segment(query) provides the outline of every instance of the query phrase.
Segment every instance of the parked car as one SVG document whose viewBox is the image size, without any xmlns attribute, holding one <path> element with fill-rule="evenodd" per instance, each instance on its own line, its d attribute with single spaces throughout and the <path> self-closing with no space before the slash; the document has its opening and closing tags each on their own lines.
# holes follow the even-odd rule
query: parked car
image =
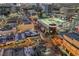
<svg viewBox="0 0 79 59">
<path fill-rule="evenodd" d="M 6 41 L 6 36 L 0 36 L 0 43 L 5 43 Z"/>
<path fill-rule="evenodd" d="M 17 41 L 22 39 L 21 33 L 17 33 L 19 34 L 15 34 L 15 40 Z"/>
<path fill-rule="evenodd" d="M 25 16 L 22 20 L 23 23 L 26 24 L 31 24 L 31 20 L 26 17 Z"/>
</svg>

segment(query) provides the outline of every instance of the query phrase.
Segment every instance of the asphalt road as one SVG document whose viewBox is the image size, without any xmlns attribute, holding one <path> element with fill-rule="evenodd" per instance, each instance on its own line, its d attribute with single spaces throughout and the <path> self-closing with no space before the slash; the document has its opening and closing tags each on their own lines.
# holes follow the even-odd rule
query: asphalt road
<svg viewBox="0 0 79 59">
<path fill-rule="evenodd" d="M 4 56 L 12 56 L 12 49 L 4 49 L 3 57 Z"/>
<path fill-rule="evenodd" d="M 12 54 L 14 56 L 24 56 L 25 55 L 24 52 L 24 48 L 14 48 Z"/>
<path fill-rule="evenodd" d="M 3 55 L 4 56 L 24 56 L 24 48 L 16 48 L 12 49 L 5 49 Z"/>
</svg>

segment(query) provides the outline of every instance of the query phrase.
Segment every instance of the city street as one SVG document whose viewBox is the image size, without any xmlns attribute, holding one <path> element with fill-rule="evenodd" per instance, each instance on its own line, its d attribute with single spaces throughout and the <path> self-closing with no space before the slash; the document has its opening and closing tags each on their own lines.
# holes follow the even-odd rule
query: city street
<svg viewBox="0 0 79 59">
<path fill-rule="evenodd" d="M 12 52 L 13 50 L 9 48 L 10 49 L 4 49 L 3 57 L 4 56 L 12 56 Z"/>
<path fill-rule="evenodd" d="M 10 3 L 12 4 L 8 3 L 4 3 L 0 4 L 0 56 L 70 56 L 68 55 L 72 56 L 76 56 L 79 55 L 79 3 L 75 4 L 77 3 Z"/>
<path fill-rule="evenodd" d="M 24 48 L 14 48 L 12 52 L 12 56 L 24 56 Z"/>
<path fill-rule="evenodd" d="M 16 48 L 12 49 L 5 49 L 3 55 L 4 56 L 24 56 L 24 48 Z"/>
</svg>

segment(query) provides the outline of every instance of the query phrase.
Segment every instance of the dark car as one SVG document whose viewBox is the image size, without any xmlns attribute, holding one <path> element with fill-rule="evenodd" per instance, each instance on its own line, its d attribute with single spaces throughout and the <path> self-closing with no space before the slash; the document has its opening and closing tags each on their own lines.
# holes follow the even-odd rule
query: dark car
<svg viewBox="0 0 79 59">
<path fill-rule="evenodd" d="M 22 20 L 24 23 L 25 24 L 31 24 L 31 20 L 27 18 L 25 18 Z"/>
<path fill-rule="evenodd" d="M 6 36 L 0 36 L 0 43 L 5 43 L 6 41 Z"/>
<path fill-rule="evenodd" d="M 14 35 L 9 35 L 6 37 L 6 41 L 10 41 L 14 40 Z"/>
<path fill-rule="evenodd" d="M 9 25 L 5 25 L 4 27 L 0 29 L 1 31 L 5 31 L 10 30 L 13 28 Z"/>
</svg>

